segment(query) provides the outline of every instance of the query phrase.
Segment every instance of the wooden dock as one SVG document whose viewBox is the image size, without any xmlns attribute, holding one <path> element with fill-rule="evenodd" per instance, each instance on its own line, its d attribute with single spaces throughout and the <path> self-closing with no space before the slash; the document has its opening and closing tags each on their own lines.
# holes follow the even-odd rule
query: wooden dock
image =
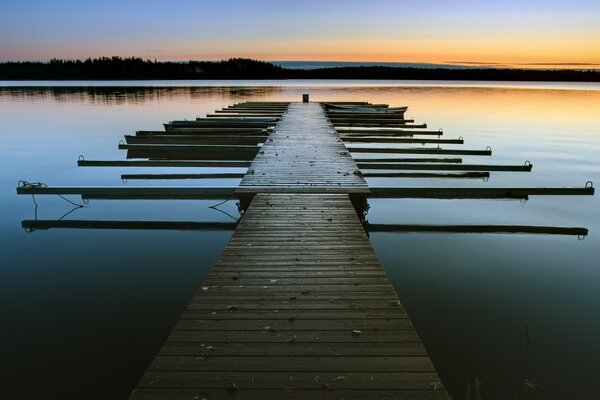
<svg viewBox="0 0 600 400">
<path fill-rule="evenodd" d="M 569 188 L 487 187 L 369 187 L 364 177 L 471 179 L 488 179 L 491 172 L 526 173 L 533 169 L 529 161 L 521 165 L 463 164 L 458 155 L 492 156 L 492 149 L 441 149 L 440 144 L 464 144 L 463 138 L 441 139 L 443 132 L 404 118 L 405 107 L 390 108 L 363 102 L 316 103 L 250 102 L 233 105 L 192 121 L 175 121 L 165 124 L 165 131 L 138 131 L 119 145 L 131 160 L 77 160 L 80 167 L 158 167 L 247 168 L 246 172 L 162 174 L 121 174 L 121 179 L 160 180 L 242 178 L 236 186 L 182 186 L 50 187 L 42 183 L 19 182 L 18 195 L 81 195 L 83 200 L 136 199 L 239 199 L 240 221 L 231 223 L 156 221 L 26 220 L 21 225 L 29 231 L 56 228 L 85 229 L 235 229 L 232 238 L 129 398 L 134 399 L 449 399 L 449 395 L 376 256 L 366 231 L 408 231 L 588 235 L 586 228 L 512 225 L 370 225 L 364 217 L 368 198 L 469 198 L 526 200 L 531 195 L 594 195 L 593 184 Z M 350 153 L 375 154 L 355 160 Z"/>
<path fill-rule="evenodd" d="M 315 103 L 292 103 L 273 132 L 264 144 L 240 184 L 247 187 L 260 186 L 281 187 L 289 189 L 296 188 L 315 188 L 319 191 L 340 187 L 367 188 L 367 183 L 362 177 L 356 163 L 319 104 Z"/>
<path fill-rule="evenodd" d="M 363 399 L 385 398 L 396 399 L 448 399 L 432 363 L 374 252 L 347 194 L 290 194 L 280 193 L 256 195 L 216 265 L 207 277 L 133 393 L 132 399 L 218 399 L 229 397 L 239 399 L 311 399 L 330 398 Z"/>
<path fill-rule="evenodd" d="M 253 161 L 238 191 L 255 195 L 219 260 L 207 277 L 133 393 L 131 399 L 217 399 L 229 397 L 239 399 L 310 399 L 333 398 L 358 399 L 444 399 L 448 396 L 429 357 L 379 262 L 347 193 L 368 193 L 368 187 L 356 164 L 319 104 L 313 103 L 292 103 Z"/>
</svg>

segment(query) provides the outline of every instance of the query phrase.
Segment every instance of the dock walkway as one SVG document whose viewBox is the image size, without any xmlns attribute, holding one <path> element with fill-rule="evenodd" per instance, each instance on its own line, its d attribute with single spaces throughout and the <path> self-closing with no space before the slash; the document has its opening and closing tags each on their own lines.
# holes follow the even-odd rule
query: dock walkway
<svg viewBox="0 0 600 400">
<path fill-rule="evenodd" d="M 260 150 L 242 181 L 240 186 L 260 186 L 292 188 L 317 188 L 322 189 L 342 187 L 367 188 L 367 184 L 360 174 L 357 166 L 338 134 L 318 103 L 292 103 Z"/>
<path fill-rule="evenodd" d="M 240 190 L 257 192 L 227 246 L 132 394 L 131 399 L 324 399 L 448 399 L 430 359 L 377 258 L 347 193 L 369 190 L 355 163 L 319 104 L 292 103 L 262 148 L 243 179 Z"/>
</svg>

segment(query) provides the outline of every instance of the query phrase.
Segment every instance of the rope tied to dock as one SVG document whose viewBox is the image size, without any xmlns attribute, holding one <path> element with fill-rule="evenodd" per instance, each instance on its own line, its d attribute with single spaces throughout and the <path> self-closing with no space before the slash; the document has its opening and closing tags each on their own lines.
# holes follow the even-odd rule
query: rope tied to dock
<svg viewBox="0 0 600 400">
<path fill-rule="evenodd" d="M 48 185 L 42 182 L 31 182 L 24 180 L 19 180 L 18 185 L 19 188 L 25 188 L 29 189 L 44 188 L 48 187 Z M 84 208 L 85 205 L 75 203 L 67 198 L 60 194 L 56 195 L 71 204 L 77 208 Z M 32 194 L 32 198 L 37 210 L 38 205 L 35 199 L 35 194 Z"/>
<path fill-rule="evenodd" d="M 44 188 L 48 185 L 42 182 L 29 182 L 25 180 L 19 180 L 18 185 L 18 187 L 23 188 Z"/>
</svg>

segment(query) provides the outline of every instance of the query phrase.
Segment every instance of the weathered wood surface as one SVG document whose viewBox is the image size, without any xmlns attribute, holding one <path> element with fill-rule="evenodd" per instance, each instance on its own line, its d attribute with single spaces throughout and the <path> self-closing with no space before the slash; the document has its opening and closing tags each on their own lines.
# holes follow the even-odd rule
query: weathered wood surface
<svg viewBox="0 0 600 400">
<path fill-rule="evenodd" d="M 241 183 L 241 187 L 255 186 L 312 187 L 353 186 L 367 188 L 365 180 L 361 177 L 357 166 L 339 136 L 327 118 L 322 108 L 317 103 L 292 103 L 282 118 L 276 126 L 274 131 L 265 142 Z"/>
<path fill-rule="evenodd" d="M 259 194 L 254 198 L 227 246 L 133 392 L 131 399 L 218 399 L 222 398 L 249 399 L 356 399 L 448 399 L 447 395 L 431 362 L 393 288 L 379 262 L 347 194 Z"/>
</svg>

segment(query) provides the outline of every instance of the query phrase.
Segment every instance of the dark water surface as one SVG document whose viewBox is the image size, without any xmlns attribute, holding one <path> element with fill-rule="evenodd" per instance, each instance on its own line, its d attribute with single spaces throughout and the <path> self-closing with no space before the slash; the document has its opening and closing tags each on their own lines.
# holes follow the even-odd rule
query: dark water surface
<svg viewBox="0 0 600 400">
<path fill-rule="evenodd" d="M 465 137 L 465 148 L 493 147 L 493 157 L 463 157 L 465 163 L 534 164 L 532 173 L 493 172 L 489 180 L 369 179 L 369 185 L 509 187 L 582 186 L 589 179 L 600 185 L 600 91 L 597 86 L 580 84 L 477 84 L 436 83 L 429 86 L 374 83 L 304 83 L 243 82 L 241 87 L 212 81 L 208 87 L 135 87 L 136 83 L 105 84 L 101 87 L 56 86 L 0 87 L 0 297 L 1 321 L 0 340 L 0 399 L 41 398 L 79 399 L 83 398 L 124 399 L 128 396 L 231 235 L 221 231 L 184 231 L 53 229 L 26 233 L 21 227 L 21 220 L 41 219 L 213 221 L 228 222 L 239 215 L 233 200 L 219 207 L 223 212 L 208 208 L 216 201 L 93 201 L 63 217 L 74 205 L 56 196 L 36 196 L 37 212 L 32 197 L 14 194 L 18 180 L 41 181 L 51 185 L 165 185 L 155 181 L 121 181 L 120 173 L 174 171 L 160 168 L 77 168 L 76 159 L 81 153 L 88 159 L 124 159 L 125 155 L 115 148 L 122 135 L 137 130 L 158 130 L 166 120 L 192 118 L 242 100 L 299 100 L 305 91 L 315 100 L 361 100 L 411 106 L 407 115 L 434 128 L 444 128 L 445 137 Z M 371 233 L 372 242 L 450 393 L 457 399 L 474 398 L 479 390 L 483 399 L 599 399 L 600 360 L 600 197 L 547 197 L 531 197 L 527 202 L 483 200 L 371 200 L 368 220 L 372 223 L 405 224 L 506 224 L 587 227 L 588 237 L 511 234 Z M 168 185 L 237 185 L 239 180 L 173 182 Z M 70 195 L 69 200 L 80 204 L 81 199 Z"/>
</svg>

